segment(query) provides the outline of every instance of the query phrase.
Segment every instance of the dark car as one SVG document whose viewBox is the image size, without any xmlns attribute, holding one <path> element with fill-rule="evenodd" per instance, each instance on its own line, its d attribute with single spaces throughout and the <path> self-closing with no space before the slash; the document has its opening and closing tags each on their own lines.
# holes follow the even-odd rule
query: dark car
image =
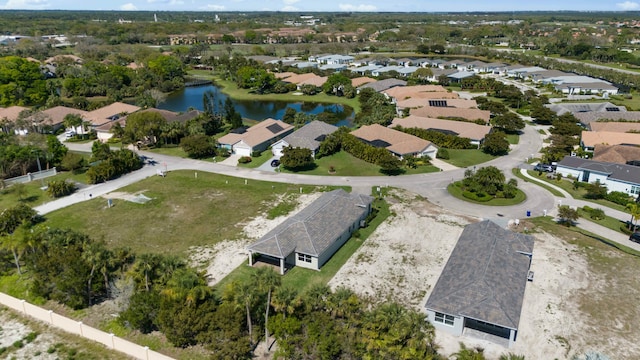
<svg viewBox="0 0 640 360">
<path fill-rule="evenodd" d="M 640 243 L 640 232 L 635 232 L 630 235 L 629 240 L 635 242 Z"/>
<path fill-rule="evenodd" d="M 540 164 L 535 165 L 534 169 L 535 171 L 544 172 L 553 172 L 554 170 L 552 165 L 546 164 L 542 164 L 538 163 Z"/>
<path fill-rule="evenodd" d="M 272 160 L 270 164 L 272 168 L 273 167 L 278 167 L 280 164 L 280 160 L 276 159 L 275 159 L 273 160 Z"/>
</svg>

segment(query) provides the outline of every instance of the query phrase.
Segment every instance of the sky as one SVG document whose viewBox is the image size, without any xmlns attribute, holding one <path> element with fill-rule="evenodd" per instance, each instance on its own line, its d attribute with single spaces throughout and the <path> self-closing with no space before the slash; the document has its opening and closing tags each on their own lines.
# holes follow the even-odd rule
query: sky
<svg viewBox="0 0 640 360">
<path fill-rule="evenodd" d="M 563 10 L 584 11 L 640 11 L 640 0 L 612 0 L 534 0 L 528 1 L 506 0 L 456 0 L 452 1 L 440 0 L 254 0 L 92 0 L 85 1 L 76 0 L 0 0 L 0 9 L 61 10 L 96 10 L 157 11 L 269 11 L 302 12 L 324 11 L 331 12 L 436 12 L 509 11 L 559 11 Z"/>
</svg>

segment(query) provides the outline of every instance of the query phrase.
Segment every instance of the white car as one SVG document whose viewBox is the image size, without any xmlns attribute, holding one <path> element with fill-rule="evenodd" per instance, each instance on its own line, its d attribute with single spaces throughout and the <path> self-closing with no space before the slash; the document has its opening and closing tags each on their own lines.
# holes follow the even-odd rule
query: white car
<svg viewBox="0 0 640 360">
<path fill-rule="evenodd" d="M 76 134 L 76 132 L 71 130 L 65 132 L 65 137 L 68 139 L 74 137 Z"/>
</svg>

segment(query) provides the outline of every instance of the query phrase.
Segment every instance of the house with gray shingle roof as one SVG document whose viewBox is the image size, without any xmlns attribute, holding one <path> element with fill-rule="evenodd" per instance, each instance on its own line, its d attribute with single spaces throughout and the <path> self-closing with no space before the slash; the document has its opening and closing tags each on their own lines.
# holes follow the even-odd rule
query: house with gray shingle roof
<svg viewBox="0 0 640 360">
<path fill-rule="evenodd" d="M 590 160 L 577 157 L 565 156 L 557 165 L 556 172 L 560 174 L 564 177 L 570 177 L 579 181 L 589 183 L 594 183 L 598 182 L 606 186 L 608 192 L 616 191 L 626 193 L 632 197 L 638 197 L 640 194 L 640 166 L 637 166 Z"/>
<path fill-rule="evenodd" d="M 274 156 L 282 157 L 284 148 L 290 147 L 297 148 L 303 148 L 310 149 L 314 157 L 318 150 L 322 141 L 326 138 L 326 136 L 338 130 L 338 127 L 321 121 L 316 120 L 309 123 L 278 141 L 272 145 L 272 152 Z"/>
<path fill-rule="evenodd" d="M 425 305 L 428 319 L 437 329 L 459 336 L 476 331 L 493 335 L 510 347 L 517 338 L 520 317 L 535 239 L 531 236 L 506 230 L 488 219 L 465 227 Z"/>
<path fill-rule="evenodd" d="M 269 262 L 275 260 L 279 265 L 281 274 L 285 274 L 285 269 L 298 266 L 315 270 L 319 270 L 350 237 L 353 232 L 358 229 L 371 211 L 372 197 L 364 195 L 349 193 L 342 189 L 338 189 L 323 194 L 317 199 L 299 212 L 288 218 L 265 235 L 247 248 L 249 255 L 249 265 L 253 266 L 255 254 Z"/>
</svg>

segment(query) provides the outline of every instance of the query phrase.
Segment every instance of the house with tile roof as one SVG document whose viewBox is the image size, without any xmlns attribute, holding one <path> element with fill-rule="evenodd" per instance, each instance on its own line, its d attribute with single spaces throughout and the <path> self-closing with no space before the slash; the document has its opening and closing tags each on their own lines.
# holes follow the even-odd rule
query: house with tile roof
<svg viewBox="0 0 640 360">
<path fill-rule="evenodd" d="M 467 225 L 460 236 L 425 305 L 428 321 L 437 329 L 458 336 L 463 336 L 468 333 L 479 332 L 489 335 L 510 348 L 518 337 L 519 324 L 534 246 L 534 240 L 532 236 L 506 230 L 489 220 Z"/>
<path fill-rule="evenodd" d="M 398 101 L 404 100 L 409 98 L 418 97 L 422 94 L 428 93 L 429 94 L 454 94 L 456 99 L 458 97 L 457 94 L 449 91 L 441 85 L 414 85 L 412 86 L 404 86 L 391 88 L 383 91 L 388 97 L 396 99 Z"/>
<path fill-rule="evenodd" d="M 0 108 L 0 125 L 2 125 L 2 130 L 5 132 L 13 130 L 16 134 L 23 135 L 27 133 L 27 129 L 21 129 L 15 128 L 15 122 L 20 118 L 20 114 L 24 111 L 29 111 L 30 109 L 25 107 L 19 106 L 12 106 L 5 108 Z"/>
<path fill-rule="evenodd" d="M 351 132 L 352 135 L 372 146 L 385 148 L 390 152 L 401 159 L 406 156 L 424 157 L 426 156 L 435 160 L 438 149 L 436 145 L 428 141 L 412 135 L 396 130 L 377 124 L 361 126 L 360 128 Z"/>
<path fill-rule="evenodd" d="M 315 270 L 319 270 L 350 237 L 353 232 L 362 226 L 364 221 L 370 212 L 373 200 L 371 196 L 349 193 L 342 189 L 337 189 L 323 194 L 317 199 L 299 212 L 289 217 L 254 243 L 247 247 L 250 267 L 254 265 L 254 256 L 259 255 L 258 262 L 262 259 L 268 262 L 276 262 L 279 266 L 281 275 L 290 267 L 297 266 Z"/>
<path fill-rule="evenodd" d="M 417 128 L 427 130 L 432 130 L 469 139 L 471 143 L 480 147 L 485 137 L 492 131 L 492 127 L 485 125 L 481 125 L 473 123 L 458 121 L 438 119 L 422 117 L 411 115 L 406 117 L 398 117 L 393 119 L 391 124 L 389 127 L 393 128 L 397 126 L 404 128 Z"/>
<path fill-rule="evenodd" d="M 326 138 L 326 136 L 338 130 L 338 127 L 321 121 L 314 120 L 278 141 L 273 144 L 271 148 L 273 155 L 277 157 L 281 157 L 285 148 L 289 147 L 310 149 L 314 157 L 318 150 L 322 141 Z"/>
<path fill-rule="evenodd" d="M 625 133 L 601 131 L 597 132 L 593 131 L 582 131 L 580 143 L 583 149 L 587 151 L 593 151 L 595 146 L 599 144 L 610 145 L 629 145 L 640 146 L 640 133 Z"/>
<path fill-rule="evenodd" d="M 87 117 L 87 113 L 86 111 L 64 106 L 57 106 L 48 109 L 36 112 L 27 118 L 27 120 L 37 119 L 41 120 L 43 124 L 50 127 L 53 133 L 64 126 L 64 120 L 67 115 L 79 115 L 85 122 Z M 73 128 L 72 130 L 79 134 L 84 134 L 86 129 L 83 125 Z"/>
<path fill-rule="evenodd" d="M 557 165 L 556 169 L 556 173 L 562 174 L 563 177 L 570 177 L 579 181 L 589 183 L 594 183 L 598 182 L 606 186 L 608 192 L 616 191 L 626 193 L 630 196 L 637 197 L 640 193 L 640 166 L 611 163 L 585 159 L 578 157 L 565 156 Z"/>
<path fill-rule="evenodd" d="M 460 119 L 465 121 L 474 122 L 479 120 L 487 124 L 490 120 L 490 111 L 471 108 L 459 108 L 439 106 L 423 106 L 425 107 L 415 108 L 410 110 L 410 115 L 413 115 L 422 117 L 446 119 Z"/>
<path fill-rule="evenodd" d="M 235 154 L 242 156 L 250 156 L 253 152 L 266 150 L 271 145 L 294 131 L 294 126 L 279 120 L 268 118 L 249 128 L 244 133 L 230 133 L 225 135 L 218 139 L 218 146 L 228 150 Z"/>
<path fill-rule="evenodd" d="M 629 165 L 640 166 L 640 146 L 618 145 L 607 145 L 599 144 L 595 146 L 592 160 L 596 161 Z"/>
<path fill-rule="evenodd" d="M 602 131 L 606 132 L 629 133 L 640 133 L 640 122 L 592 122 L 587 126 L 591 131 L 602 132 Z"/>
<path fill-rule="evenodd" d="M 104 124 L 118 119 L 129 114 L 137 111 L 141 109 L 140 107 L 120 102 L 115 102 L 111 104 L 95 110 L 91 111 L 86 114 L 87 119 L 93 127 L 97 127 Z"/>
</svg>

